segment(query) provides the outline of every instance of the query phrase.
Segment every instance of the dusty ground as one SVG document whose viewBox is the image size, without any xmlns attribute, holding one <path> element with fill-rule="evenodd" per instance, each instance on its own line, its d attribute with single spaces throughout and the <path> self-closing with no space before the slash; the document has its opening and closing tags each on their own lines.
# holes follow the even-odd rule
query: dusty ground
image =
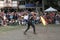
<svg viewBox="0 0 60 40">
<path fill-rule="evenodd" d="M 20 29 L 15 30 L 11 31 L 4 32 L 0 33 L 0 40 L 60 40 L 60 27 L 58 26 L 48 26 L 48 28 L 46 27 L 44 27 L 40 25 L 36 25 L 36 30 L 37 34 L 35 34 L 37 35 L 33 34 L 33 31 L 31 27 L 30 29 L 27 33 L 27 35 L 24 35 L 23 33 L 26 28 L 26 26 L 24 26 Z M 47 28 L 47 33 L 46 31 Z"/>
</svg>

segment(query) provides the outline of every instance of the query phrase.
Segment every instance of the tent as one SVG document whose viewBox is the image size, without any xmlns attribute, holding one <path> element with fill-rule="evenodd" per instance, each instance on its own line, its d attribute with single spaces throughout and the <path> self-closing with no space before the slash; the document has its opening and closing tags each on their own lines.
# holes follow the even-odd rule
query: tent
<svg viewBox="0 0 60 40">
<path fill-rule="evenodd" d="M 47 9 L 43 11 L 48 12 L 57 11 L 57 10 L 51 7 L 50 7 Z"/>
</svg>

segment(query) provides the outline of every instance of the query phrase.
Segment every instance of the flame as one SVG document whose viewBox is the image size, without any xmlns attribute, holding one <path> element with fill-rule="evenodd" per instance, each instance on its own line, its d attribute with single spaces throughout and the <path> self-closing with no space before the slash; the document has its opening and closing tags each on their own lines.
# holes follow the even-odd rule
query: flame
<svg viewBox="0 0 60 40">
<path fill-rule="evenodd" d="M 40 17 L 42 22 L 44 26 L 48 24 L 47 23 L 43 17 L 41 15 Z"/>
</svg>

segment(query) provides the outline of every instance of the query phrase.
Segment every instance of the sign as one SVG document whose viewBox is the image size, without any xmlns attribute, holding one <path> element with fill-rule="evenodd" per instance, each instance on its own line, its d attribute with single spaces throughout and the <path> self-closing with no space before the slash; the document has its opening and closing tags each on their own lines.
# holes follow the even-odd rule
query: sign
<svg viewBox="0 0 60 40">
<path fill-rule="evenodd" d="M 7 7 L 17 7 L 18 5 L 17 6 L 17 1 L 5 0 L 4 1 L 0 1 L 0 8 Z"/>
<path fill-rule="evenodd" d="M 12 7 L 17 7 L 18 5 L 17 6 L 17 1 L 12 1 Z"/>
<path fill-rule="evenodd" d="M 4 6 L 4 1 L 0 1 L 0 8 L 3 8 Z"/>
<path fill-rule="evenodd" d="M 4 0 L 4 3 L 5 7 L 11 7 L 12 3 L 11 5 L 12 1 L 10 0 Z"/>
</svg>

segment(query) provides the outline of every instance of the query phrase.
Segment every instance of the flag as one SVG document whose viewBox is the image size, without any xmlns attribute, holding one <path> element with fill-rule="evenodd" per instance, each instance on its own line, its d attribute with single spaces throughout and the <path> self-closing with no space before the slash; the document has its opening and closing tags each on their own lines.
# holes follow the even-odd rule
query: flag
<svg viewBox="0 0 60 40">
<path fill-rule="evenodd" d="M 45 19 L 41 16 L 40 15 L 41 21 L 42 22 L 44 26 L 48 24 L 47 23 Z"/>
</svg>

